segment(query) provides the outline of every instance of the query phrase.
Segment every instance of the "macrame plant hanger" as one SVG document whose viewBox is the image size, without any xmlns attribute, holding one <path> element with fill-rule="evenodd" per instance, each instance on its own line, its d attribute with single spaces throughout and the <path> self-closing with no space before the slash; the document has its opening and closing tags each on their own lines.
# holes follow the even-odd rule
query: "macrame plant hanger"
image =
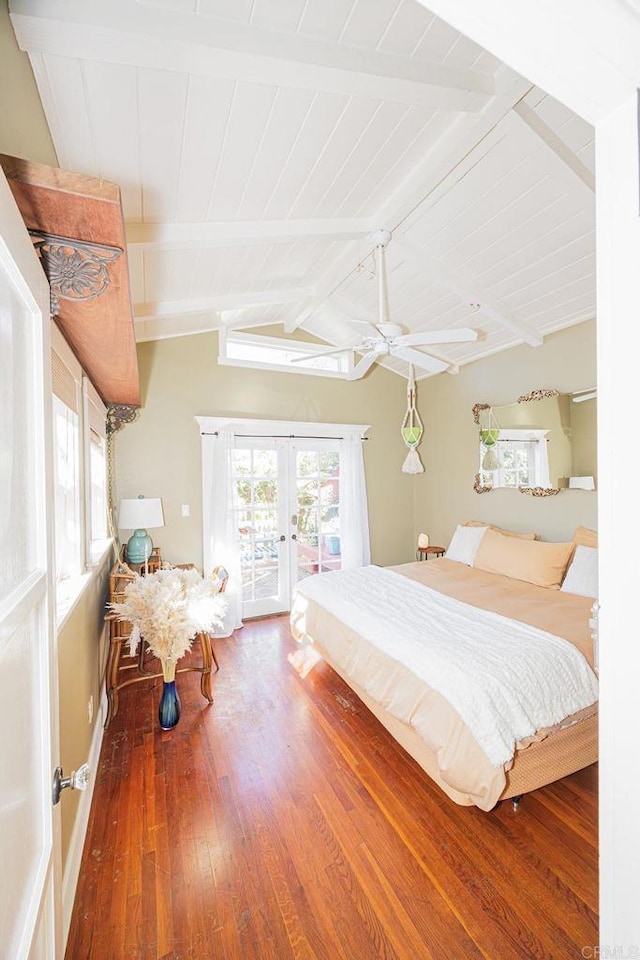
<svg viewBox="0 0 640 960">
<path fill-rule="evenodd" d="M 502 465 L 502 461 L 498 453 L 497 443 L 500 435 L 500 429 L 492 407 L 488 407 L 484 412 L 484 421 L 480 430 L 480 438 L 484 453 L 482 458 L 481 465 L 482 470 L 488 472 L 493 472 L 500 469 Z"/>
<path fill-rule="evenodd" d="M 417 449 L 423 434 L 423 425 L 416 406 L 416 392 L 413 365 L 410 364 L 407 388 L 407 410 L 402 424 L 401 431 L 403 441 L 408 448 L 408 453 L 402 467 L 402 472 L 409 474 L 415 474 L 424 472 L 424 468 L 421 462 Z"/>
</svg>

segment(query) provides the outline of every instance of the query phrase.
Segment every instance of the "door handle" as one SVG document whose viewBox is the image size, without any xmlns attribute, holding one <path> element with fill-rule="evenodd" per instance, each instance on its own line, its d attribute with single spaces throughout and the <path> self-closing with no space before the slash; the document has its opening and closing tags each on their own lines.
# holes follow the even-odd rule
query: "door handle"
<svg viewBox="0 0 640 960">
<path fill-rule="evenodd" d="M 297 540 L 297 534 L 293 533 L 291 537 L 292 540 Z"/>
<path fill-rule="evenodd" d="M 281 542 L 282 542 L 286 540 L 286 536 L 284 535 L 282 535 L 277 539 Z"/>
<path fill-rule="evenodd" d="M 59 802 L 60 796 L 63 789 L 67 788 L 84 791 L 87 787 L 90 771 L 89 765 L 85 763 L 68 777 L 64 777 L 62 768 L 58 766 L 54 772 L 52 788 L 52 799 L 54 807 Z"/>
</svg>

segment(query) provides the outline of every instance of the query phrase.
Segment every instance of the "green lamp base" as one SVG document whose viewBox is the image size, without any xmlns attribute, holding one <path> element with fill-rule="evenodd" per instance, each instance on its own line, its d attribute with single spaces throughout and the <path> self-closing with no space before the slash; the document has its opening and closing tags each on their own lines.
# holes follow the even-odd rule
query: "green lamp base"
<svg viewBox="0 0 640 960">
<path fill-rule="evenodd" d="M 138 564 L 147 562 L 152 552 L 153 546 L 151 538 L 147 533 L 146 529 L 137 529 L 129 539 L 127 545 L 126 555 L 129 562 Z"/>
</svg>

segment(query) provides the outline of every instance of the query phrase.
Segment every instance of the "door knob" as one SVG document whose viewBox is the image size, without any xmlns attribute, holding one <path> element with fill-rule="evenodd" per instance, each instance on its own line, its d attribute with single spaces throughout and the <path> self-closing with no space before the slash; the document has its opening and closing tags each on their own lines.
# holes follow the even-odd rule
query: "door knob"
<svg viewBox="0 0 640 960">
<path fill-rule="evenodd" d="M 90 773 L 89 763 L 85 763 L 75 771 L 68 777 L 64 778 L 62 769 L 59 765 L 54 772 L 52 788 L 52 800 L 54 807 L 59 801 L 62 790 L 68 787 L 77 790 L 86 790 Z"/>
<path fill-rule="evenodd" d="M 297 540 L 297 536 L 294 532 L 291 537 L 292 540 Z"/>
<path fill-rule="evenodd" d="M 282 535 L 278 538 L 280 542 L 282 542 L 286 540 L 286 539 L 285 535 Z"/>
</svg>

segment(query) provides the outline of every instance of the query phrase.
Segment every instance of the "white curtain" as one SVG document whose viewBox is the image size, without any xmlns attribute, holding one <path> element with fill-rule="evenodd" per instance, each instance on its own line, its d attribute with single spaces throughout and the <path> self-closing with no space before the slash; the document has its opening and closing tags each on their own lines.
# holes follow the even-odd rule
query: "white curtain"
<svg viewBox="0 0 640 960">
<path fill-rule="evenodd" d="M 223 565 L 230 575 L 225 595 L 229 604 L 223 626 L 211 634 L 217 637 L 229 637 L 236 628 L 242 627 L 242 588 L 240 552 L 237 536 L 231 454 L 235 445 L 235 435 L 230 427 L 220 429 L 217 436 L 203 436 L 203 512 L 204 534 L 204 575 L 208 577 L 215 566 Z"/>
<path fill-rule="evenodd" d="M 366 486 L 361 435 L 346 434 L 340 446 L 340 528 L 341 532 L 342 568 L 348 569 L 370 564 L 370 544 Z"/>
</svg>

